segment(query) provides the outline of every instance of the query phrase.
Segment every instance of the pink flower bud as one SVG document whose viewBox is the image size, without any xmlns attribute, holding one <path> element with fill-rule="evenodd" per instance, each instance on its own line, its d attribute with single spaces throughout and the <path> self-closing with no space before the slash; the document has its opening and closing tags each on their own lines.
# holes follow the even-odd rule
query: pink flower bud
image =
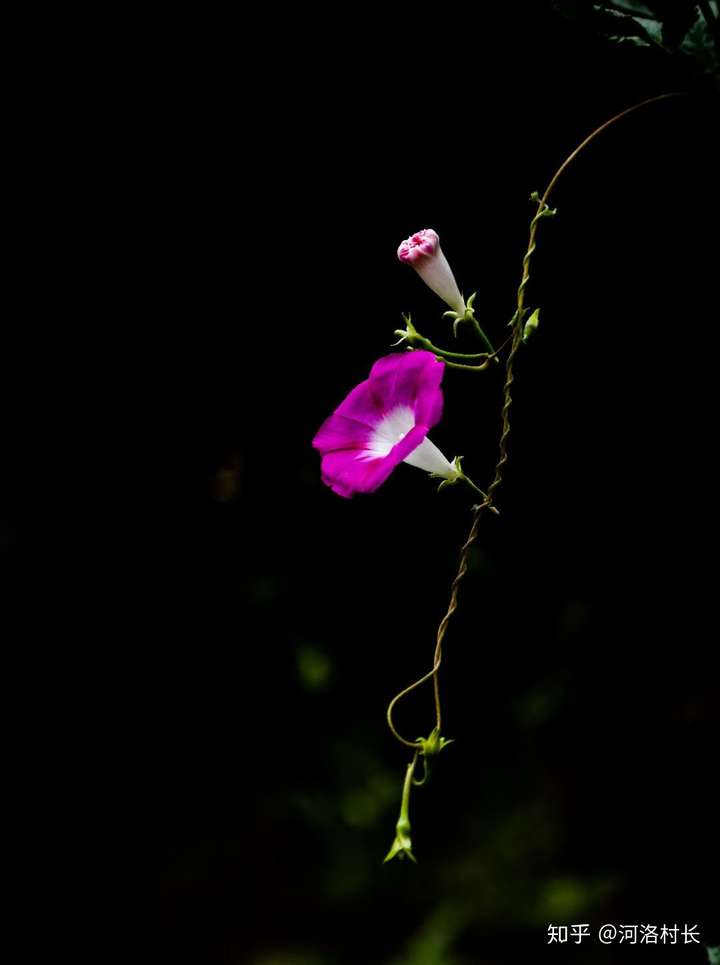
<svg viewBox="0 0 720 965">
<path fill-rule="evenodd" d="M 441 248 L 438 234 L 432 229 L 423 229 L 402 242 L 398 249 L 398 256 L 400 260 L 411 265 L 418 273 L 429 287 L 450 306 L 452 310 L 461 315 L 465 314 L 466 306 L 449 265 Z"/>
</svg>

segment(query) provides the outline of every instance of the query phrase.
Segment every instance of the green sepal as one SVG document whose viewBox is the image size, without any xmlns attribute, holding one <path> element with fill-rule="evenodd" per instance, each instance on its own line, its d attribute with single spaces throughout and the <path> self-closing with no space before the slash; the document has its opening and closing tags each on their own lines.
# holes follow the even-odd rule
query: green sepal
<svg viewBox="0 0 720 965">
<path fill-rule="evenodd" d="M 420 737 L 418 740 L 420 744 L 420 753 L 426 758 L 435 756 L 448 745 L 454 741 L 454 739 L 447 739 L 441 736 L 436 726 L 427 738 Z"/>
<path fill-rule="evenodd" d="M 465 482 L 467 485 L 484 498 L 487 499 L 487 494 L 478 487 L 462 470 L 462 461 L 463 457 L 457 455 L 452 462 L 454 474 L 451 478 L 442 477 L 439 473 L 430 473 L 431 478 L 442 478 L 443 480 L 438 487 L 437 493 L 442 491 L 446 487 L 454 485 L 461 481 Z"/>
<path fill-rule="evenodd" d="M 464 476 L 461 465 L 463 457 L 456 456 L 452 462 L 452 466 L 455 473 L 452 477 L 444 477 L 437 473 L 430 473 L 431 478 L 439 478 L 443 480 L 438 487 L 437 492 L 441 492 L 445 488 L 454 485 L 465 477 Z"/>
<path fill-rule="evenodd" d="M 413 340 L 418 338 L 418 334 L 411 321 L 411 316 L 403 313 L 403 317 L 406 327 L 404 330 L 399 329 L 395 330 L 393 334 L 399 336 L 399 340 L 395 343 L 391 343 L 391 347 L 396 347 L 406 341 L 410 347 L 413 343 Z"/>
<path fill-rule="evenodd" d="M 453 319 L 453 332 L 455 337 L 458 338 L 458 326 L 465 321 L 470 322 L 479 329 L 479 325 L 474 317 L 473 307 L 477 292 L 475 292 L 467 299 L 466 306 L 464 313 L 459 313 L 452 310 L 444 311 L 442 318 Z"/>
<path fill-rule="evenodd" d="M 407 857 L 414 863 L 418 863 L 412 852 L 412 843 L 410 835 L 410 823 L 401 819 L 397 822 L 396 829 L 396 835 L 392 845 L 389 851 L 382 862 L 386 863 L 396 857 L 401 860 Z"/>
</svg>

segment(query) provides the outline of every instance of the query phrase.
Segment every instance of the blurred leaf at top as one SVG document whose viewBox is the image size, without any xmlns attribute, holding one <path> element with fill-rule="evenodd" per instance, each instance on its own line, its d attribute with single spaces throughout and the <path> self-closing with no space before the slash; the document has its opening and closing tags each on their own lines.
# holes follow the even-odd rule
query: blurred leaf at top
<svg viewBox="0 0 720 965">
<path fill-rule="evenodd" d="M 692 74 L 714 78 L 717 91 L 717 79 L 720 72 L 720 19 L 717 0 L 705 0 L 699 3 L 688 0 L 648 0 L 647 4 L 632 0 L 619 0 L 615 2 L 595 2 L 591 0 L 553 0 L 553 7 L 559 14 L 612 43 L 627 44 L 653 49 L 677 61 Z"/>
</svg>

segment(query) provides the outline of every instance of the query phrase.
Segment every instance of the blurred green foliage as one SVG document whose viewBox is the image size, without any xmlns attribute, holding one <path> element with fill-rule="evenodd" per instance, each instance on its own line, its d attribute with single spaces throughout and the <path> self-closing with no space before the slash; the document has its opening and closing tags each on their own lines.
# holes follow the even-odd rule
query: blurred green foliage
<svg viewBox="0 0 720 965">
<path fill-rule="evenodd" d="M 686 65 L 690 72 L 702 74 L 717 81 L 720 64 L 720 25 L 717 0 L 708 0 L 704 4 L 689 0 L 649 0 L 642 2 L 635 0 L 618 0 L 614 2 L 595 2 L 591 0 L 554 0 L 554 7 L 561 14 L 584 28 L 614 43 L 627 43 L 656 50 L 668 57 Z"/>
</svg>

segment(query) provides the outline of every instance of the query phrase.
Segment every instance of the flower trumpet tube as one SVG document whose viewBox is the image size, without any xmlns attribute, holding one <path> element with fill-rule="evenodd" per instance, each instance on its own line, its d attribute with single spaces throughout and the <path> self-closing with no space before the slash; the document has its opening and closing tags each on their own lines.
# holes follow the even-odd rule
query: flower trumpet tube
<svg viewBox="0 0 720 965">
<path fill-rule="evenodd" d="M 461 476 L 457 469 L 428 438 L 429 431 L 442 417 L 443 397 L 440 386 L 446 366 L 431 353 L 424 350 L 385 356 L 374 364 L 367 380 L 356 386 L 321 427 L 313 440 L 313 445 L 321 454 L 322 481 L 341 496 L 348 498 L 357 493 L 375 491 L 402 461 L 449 481 L 456 482 Z"/>
<path fill-rule="evenodd" d="M 427 228 L 416 232 L 400 244 L 397 254 L 399 259 L 413 267 L 429 287 L 459 315 L 465 316 L 466 306 L 451 269 L 441 248 L 439 236 L 433 229 Z"/>
</svg>

